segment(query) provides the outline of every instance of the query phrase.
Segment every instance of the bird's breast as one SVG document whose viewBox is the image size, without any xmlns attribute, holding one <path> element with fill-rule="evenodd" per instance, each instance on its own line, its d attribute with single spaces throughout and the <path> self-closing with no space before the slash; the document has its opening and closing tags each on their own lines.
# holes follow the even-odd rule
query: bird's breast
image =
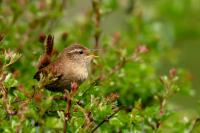
<svg viewBox="0 0 200 133">
<path fill-rule="evenodd" d="M 79 77 L 80 76 L 79 80 L 83 81 L 87 79 L 88 77 L 88 71 L 86 70 L 82 71 L 84 72 L 80 72 L 80 73 Z"/>
<path fill-rule="evenodd" d="M 74 64 L 74 67 L 66 67 L 65 70 L 65 75 L 64 73 L 65 77 L 65 78 L 69 79 L 71 81 L 76 81 L 80 82 L 81 80 L 81 82 L 87 79 L 88 75 L 88 71 L 87 67 L 85 67 L 77 65 L 75 66 Z"/>
</svg>

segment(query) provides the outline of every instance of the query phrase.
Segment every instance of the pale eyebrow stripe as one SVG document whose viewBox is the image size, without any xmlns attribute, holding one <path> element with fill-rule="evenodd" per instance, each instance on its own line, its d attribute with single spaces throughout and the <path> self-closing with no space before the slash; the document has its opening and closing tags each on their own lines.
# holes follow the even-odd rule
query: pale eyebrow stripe
<svg viewBox="0 0 200 133">
<path fill-rule="evenodd" d="M 82 49 L 75 49 L 68 52 L 69 53 L 79 52 L 83 50 Z"/>
</svg>

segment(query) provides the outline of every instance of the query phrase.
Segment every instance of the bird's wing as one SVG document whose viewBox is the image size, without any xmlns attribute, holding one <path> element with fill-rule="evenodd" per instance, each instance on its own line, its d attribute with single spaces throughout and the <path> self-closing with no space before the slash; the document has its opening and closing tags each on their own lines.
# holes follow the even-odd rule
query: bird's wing
<svg viewBox="0 0 200 133">
<path fill-rule="evenodd" d="M 44 77 L 45 79 L 53 81 L 50 83 L 55 82 L 56 82 L 56 81 L 61 79 L 62 76 L 63 75 L 57 72 L 58 73 L 50 73 L 52 72 L 48 70 L 51 68 L 47 66 L 47 67 L 41 69 L 36 72 L 33 78 L 39 81 L 41 80 L 41 77 Z"/>
</svg>

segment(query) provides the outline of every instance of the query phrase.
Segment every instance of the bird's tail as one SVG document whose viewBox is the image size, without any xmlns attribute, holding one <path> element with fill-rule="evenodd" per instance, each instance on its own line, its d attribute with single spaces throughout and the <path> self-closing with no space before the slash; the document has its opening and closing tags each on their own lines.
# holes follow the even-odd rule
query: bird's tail
<svg viewBox="0 0 200 133">
<path fill-rule="evenodd" d="M 52 52 L 53 52 L 54 38 L 52 35 L 48 35 L 47 40 L 46 46 L 45 49 L 45 53 L 50 56 L 51 56 Z"/>
<path fill-rule="evenodd" d="M 52 35 L 48 35 L 45 47 L 45 53 L 41 56 L 39 60 L 38 67 L 39 70 L 45 67 L 51 63 L 51 57 L 53 50 L 54 41 L 54 37 Z"/>
</svg>

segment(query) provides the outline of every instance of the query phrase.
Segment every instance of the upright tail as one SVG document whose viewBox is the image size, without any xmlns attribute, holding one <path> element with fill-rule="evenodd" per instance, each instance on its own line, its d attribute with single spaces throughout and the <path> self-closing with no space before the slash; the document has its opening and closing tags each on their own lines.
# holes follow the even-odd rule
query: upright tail
<svg viewBox="0 0 200 133">
<path fill-rule="evenodd" d="M 53 50 L 54 41 L 54 37 L 52 35 L 48 35 L 45 47 L 45 53 L 41 56 L 39 60 L 38 67 L 39 70 L 45 67 L 51 63 L 51 57 Z"/>
<path fill-rule="evenodd" d="M 47 40 L 46 46 L 45 49 L 45 53 L 50 56 L 51 56 L 53 49 L 54 41 L 54 37 L 52 35 L 48 35 Z"/>
</svg>

